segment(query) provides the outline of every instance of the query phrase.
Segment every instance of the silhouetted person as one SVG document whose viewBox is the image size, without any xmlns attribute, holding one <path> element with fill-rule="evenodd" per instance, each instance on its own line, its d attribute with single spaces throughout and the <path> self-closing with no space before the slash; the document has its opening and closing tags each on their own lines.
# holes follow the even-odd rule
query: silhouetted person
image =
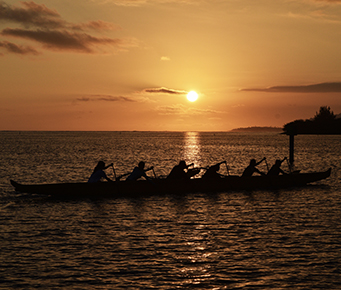
<svg viewBox="0 0 341 290">
<path fill-rule="evenodd" d="M 112 181 L 111 179 L 107 177 L 106 172 L 105 174 L 104 170 L 111 166 L 113 166 L 113 163 L 112 163 L 107 166 L 104 165 L 106 164 L 102 161 L 99 161 L 95 168 L 94 168 L 93 172 L 88 180 L 89 184 L 90 183 L 100 182 L 102 178 L 106 179 L 108 181 Z"/>
<path fill-rule="evenodd" d="M 132 172 L 126 179 L 128 181 L 135 181 L 140 178 L 143 177 L 147 180 L 151 179 L 146 175 L 146 173 L 145 172 L 153 168 L 153 167 L 150 168 L 144 171 L 145 163 L 146 162 L 142 161 L 140 162 L 139 162 L 138 166 L 134 168 Z"/>
<path fill-rule="evenodd" d="M 266 174 L 262 172 L 257 169 L 256 166 L 257 166 L 266 159 L 265 156 L 262 160 L 257 163 L 255 159 L 251 159 L 250 162 L 250 164 L 246 167 L 242 175 L 242 177 L 251 177 L 255 172 L 261 174 L 259 175 L 264 175 Z"/>
<path fill-rule="evenodd" d="M 192 165 L 193 164 L 187 165 L 186 166 L 186 162 L 182 160 L 181 160 L 178 165 L 174 166 L 173 168 L 167 177 L 169 179 L 187 179 L 189 178 L 187 172 L 185 171 L 188 167 Z"/>
<path fill-rule="evenodd" d="M 220 170 L 220 165 L 226 161 L 222 161 L 224 162 L 221 162 L 209 167 L 206 171 L 202 178 L 207 179 L 220 179 L 222 175 L 217 172 Z"/>
<path fill-rule="evenodd" d="M 280 173 L 285 174 L 287 174 L 280 168 L 283 161 L 287 159 L 285 158 L 282 160 L 276 160 L 274 165 L 271 168 L 267 174 L 269 176 L 278 176 Z"/>
</svg>

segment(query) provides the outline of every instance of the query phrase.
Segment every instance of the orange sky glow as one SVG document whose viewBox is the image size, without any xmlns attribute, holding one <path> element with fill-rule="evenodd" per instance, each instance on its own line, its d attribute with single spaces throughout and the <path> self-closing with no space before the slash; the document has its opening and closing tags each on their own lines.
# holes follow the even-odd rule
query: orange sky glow
<svg viewBox="0 0 341 290">
<path fill-rule="evenodd" d="M 18 1 L 0 0 L 0 130 L 80 130 L 207 131 L 225 131 L 240 127 L 261 126 L 281 126 L 296 119 L 306 119 L 314 116 L 321 106 L 330 106 L 335 114 L 341 114 L 341 0 L 225 0 L 82 0 Z M 186 98 L 189 91 L 196 91 L 200 97 L 192 103 Z"/>
</svg>

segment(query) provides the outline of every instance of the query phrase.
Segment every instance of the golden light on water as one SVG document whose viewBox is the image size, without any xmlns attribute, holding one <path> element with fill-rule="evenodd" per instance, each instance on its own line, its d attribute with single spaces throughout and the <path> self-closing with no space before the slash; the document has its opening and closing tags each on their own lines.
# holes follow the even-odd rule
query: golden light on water
<svg viewBox="0 0 341 290">
<path fill-rule="evenodd" d="M 201 159 L 200 144 L 200 137 L 198 132 L 186 132 L 185 134 L 184 159 L 189 161 L 191 164 L 192 162 L 196 165 L 200 164 Z"/>
</svg>

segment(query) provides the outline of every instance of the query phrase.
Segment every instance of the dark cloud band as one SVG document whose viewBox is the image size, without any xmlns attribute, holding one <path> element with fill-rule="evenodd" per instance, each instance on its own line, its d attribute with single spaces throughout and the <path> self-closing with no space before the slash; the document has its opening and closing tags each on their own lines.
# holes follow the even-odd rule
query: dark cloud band
<svg viewBox="0 0 341 290">
<path fill-rule="evenodd" d="M 5 49 L 10 53 L 25 55 L 38 55 L 41 53 L 32 47 L 28 46 L 18 45 L 17 44 L 6 41 L 0 41 L 0 47 L 1 47 Z"/>
<path fill-rule="evenodd" d="M 187 91 L 179 90 L 170 89 L 162 87 L 160 88 L 153 88 L 145 89 L 144 91 L 148 93 L 158 93 L 173 94 L 177 94 L 181 95 L 189 93 Z"/>
<path fill-rule="evenodd" d="M 85 96 L 77 98 L 77 101 L 81 101 L 85 102 L 92 101 L 100 101 L 117 102 L 137 102 L 137 101 L 131 98 L 126 97 L 122 96 L 103 95 L 88 95 L 90 96 Z"/>
<path fill-rule="evenodd" d="M 287 92 L 294 93 L 330 93 L 341 92 L 341 82 L 330 82 L 326 83 L 322 83 L 309 85 L 299 86 L 275 86 L 267 88 L 259 89 L 255 88 L 243 89 L 240 91 L 265 92 L 270 92 L 289 93 Z"/>
</svg>

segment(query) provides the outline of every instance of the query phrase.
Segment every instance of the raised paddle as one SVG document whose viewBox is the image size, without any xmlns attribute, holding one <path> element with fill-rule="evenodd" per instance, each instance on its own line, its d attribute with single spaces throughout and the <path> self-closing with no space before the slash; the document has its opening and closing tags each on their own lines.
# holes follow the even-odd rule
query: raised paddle
<svg viewBox="0 0 341 290">
<path fill-rule="evenodd" d="M 290 174 L 291 172 L 292 174 L 292 167 L 290 163 L 288 158 L 286 156 L 285 158 L 287 161 L 288 166 Z M 284 161 L 284 160 L 283 159 L 283 161 Z"/>
<path fill-rule="evenodd" d="M 116 173 L 113 163 L 111 165 L 112 167 L 115 180 L 116 181 L 117 180 Z"/>
<path fill-rule="evenodd" d="M 228 176 L 229 174 L 230 176 L 229 172 L 229 168 L 227 164 L 227 161 L 223 161 L 219 164 L 225 163 Z"/>
<path fill-rule="evenodd" d="M 157 177 L 154 170 L 154 167 L 152 167 L 153 175 L 154 173 L 154 178 L 157 179 Z"/>
<path fill-rule="evenodd" d="M 269 166 L 267 162 L 266 157 L 263 158 L 267 167 L 267 171 L 269 171 Z"/>
<path fill-rule="evenodd" d="M 120 179 L 131 174 L 131 172 L 130 172 L 128 173 L 127 173 L 120 175 L 115 179 L 118 181 L 120 181 Z"/>
<path fill-rule="evenodd" d="M 194 166 L 194 163 L 190 163 L 192 164 L 186 165 L 186 169 L 187 168 L 191 166 Z"/>
<path fill-rule="evenodd" d="M 118 182 L 122 177 L 123 177 L 127 176 L 131 174 L 131 172 L 129 172 L 124 174 L 123 174 L 117 177 Z M 152 169 L 155 167 L 151 166 L 150 168 L 144 170 L 144 172 L 146 172 L 151 170 L 155 171 Z M 154 175 L 155 177 L 155 172 Z"/>
</svg>

